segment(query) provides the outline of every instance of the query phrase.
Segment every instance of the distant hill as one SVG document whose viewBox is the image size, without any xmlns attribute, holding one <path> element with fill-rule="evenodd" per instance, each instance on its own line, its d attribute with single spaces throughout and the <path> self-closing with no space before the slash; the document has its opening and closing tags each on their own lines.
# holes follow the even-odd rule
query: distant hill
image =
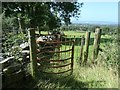
<svg viewBox="0 0 120 90">
<path fill-rule="evenodd" d="M 81 22 L 76 22 L 72 24 L 89 24 L 102 25 L 117 25 L 119 23 L 115 22 L 111 22 L 101 21 L 79 21 Z"/>
</svg>

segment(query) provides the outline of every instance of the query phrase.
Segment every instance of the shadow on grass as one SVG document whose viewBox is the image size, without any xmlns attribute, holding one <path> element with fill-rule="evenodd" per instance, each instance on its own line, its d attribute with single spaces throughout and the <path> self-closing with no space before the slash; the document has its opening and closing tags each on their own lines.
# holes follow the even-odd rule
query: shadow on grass
<svg viewBox="0 0 120 90">
<path fill-rule="evenodd" d="M 52 89 L 53 90 L 57 88 L 58 89 L 76 89 L 80 90 L 81 88 L 85 88 L 83 89 L 87 90 L 88 86 L 89 88 L 92 87 L 100 87 L 100 86 L 102 87 L 105 83 L 105 81 L 98 81 L 94 80 L 86 82 L 80 81 L 77 80 L 74 75 L 70 75 L 70 73 L 67 77 L 65 76 L 61 76 L 49 74 L 39 73 L 39 76 L 38 76 L 36 81 L 31 78 L 31 76 L 27 77 L 26 79 L 24 78 L 21 80 L 15 83 L 11 83 L 10 85 L 3 88 L 3 89 L 8 88 L 29 88 L 31 90 L 35 88 L 38 90 Z"/>
<path fill-rule="evenodd" d="M 88 90 L 86 89 L 90 86 L 97 87 L 103 86 L 105 83 L 105 81 L 97 81 L 93 80 L 88 82 L 78 81 L 73 75 L 69 75 L 66 77 L 67 76 L 62 76 L 60 77 L 56 75 L 45 75 L 41 74 L 39 77 L 39 81 L 37 85 L 34 87 L 38 89 L 38 90 L 45 89 L 51 89 L 49 88 L 53 89 L 57 89 L 55 88 L 62 89 L 74 89 L 81 90 L 79 89 L 84 88 L 86 90 Z"/>
<path fill-rule="evenodd" d="M 75 89 L 84 88 L 88 85 L 87 84 L 80 81 L 75 80 L 74 76 L 72 75 L 66 76 L 68 77 L 64 76 L 60 76 L 62 77 L 55 75 L 41 75 L 43 76 L 40 75 L 41 78 L 39 78 L 39 82 L 44 82 L 41 84 L 38 83 L 37 87 L 36 85 L 35 87 L 39 89 L 44 89 L 46 86 L 47 89 L 52 88 L 53 89 L 58 88 L 63 89 L 67 88 L 65 89 Z M 43 84 L 45 85 L 42 85 Z"/>
</svg>

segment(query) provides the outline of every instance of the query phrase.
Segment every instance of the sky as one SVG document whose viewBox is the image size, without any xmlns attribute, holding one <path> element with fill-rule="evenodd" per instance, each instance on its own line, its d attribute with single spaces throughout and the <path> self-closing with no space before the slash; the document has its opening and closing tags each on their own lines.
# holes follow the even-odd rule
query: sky
<svg viewBox="0 0 120 90">
<path fill-rule="evenodd" d="M 84 4 L 82 8 L 81 9 L 81 14 L 78 19 L 77 21 L 75 18 L 71 18 L 72 23 L 86 22 L 86 21 L 90 22 L 88 21 L 98 21 L 102 22 L 100 21 L 105 22 L 113 22 L 117 23 L 118 21 L 118 2 L 83 2 Z"/>
</svg>

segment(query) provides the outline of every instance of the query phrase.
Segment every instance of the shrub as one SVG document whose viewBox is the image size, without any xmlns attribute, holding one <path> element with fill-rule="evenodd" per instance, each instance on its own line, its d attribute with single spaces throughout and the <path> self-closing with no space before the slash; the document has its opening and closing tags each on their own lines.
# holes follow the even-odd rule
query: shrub
<svg viewBox="0 0 120 90">
<path fill-rule="evenodd" d="M 111 36 L 115 39 L 111 42 L 113 43 L 107 43 L 104 47 L 104 49 L 102 53 L 101 51 L 98 57 L 99 64 L 105 65 L 105 67 L 111 68 L 116 70 L 117 69 L 119 64 L 118 57 L 119 56 L 118 51 L 118 45 L 117 36 L 115 35 L 113 36 Z"/>
</svg>

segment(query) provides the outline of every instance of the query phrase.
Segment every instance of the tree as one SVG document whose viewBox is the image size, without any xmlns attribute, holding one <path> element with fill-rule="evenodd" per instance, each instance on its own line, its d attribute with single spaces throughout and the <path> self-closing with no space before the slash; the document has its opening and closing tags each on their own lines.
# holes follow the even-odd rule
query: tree
<svg viewBox="0 0 120 90">
<path fill-rule="evenodd" d="M 70 24 L 71 23 L 70 20 L 71 17 L 78 17 L 79 14 L 80 16 L 80 8 L 82 7 L 83 3 L 73 2 L 38 2 L 40 3 L 36 2 L 18 2 L 20 3 L 16 2 L 4 2 L 2 3 L 2 7 L 3 9 L 1 10 L 5 11 L 5 16 L 8 17 L 15 17 L 16 19 L 20 18 L 22 25 L 23 30 L 26 26 L 27 28 L 32 27 L 37 27 L 37 26 L 41 29 L 44 27 L 42 26 L 47 26 L 50 28 L 48 29 L 53 29 L 59 27 L 60 27 L 61 23 L 61 21 L 64 21 L 66 25 Z"/>
</svg>

